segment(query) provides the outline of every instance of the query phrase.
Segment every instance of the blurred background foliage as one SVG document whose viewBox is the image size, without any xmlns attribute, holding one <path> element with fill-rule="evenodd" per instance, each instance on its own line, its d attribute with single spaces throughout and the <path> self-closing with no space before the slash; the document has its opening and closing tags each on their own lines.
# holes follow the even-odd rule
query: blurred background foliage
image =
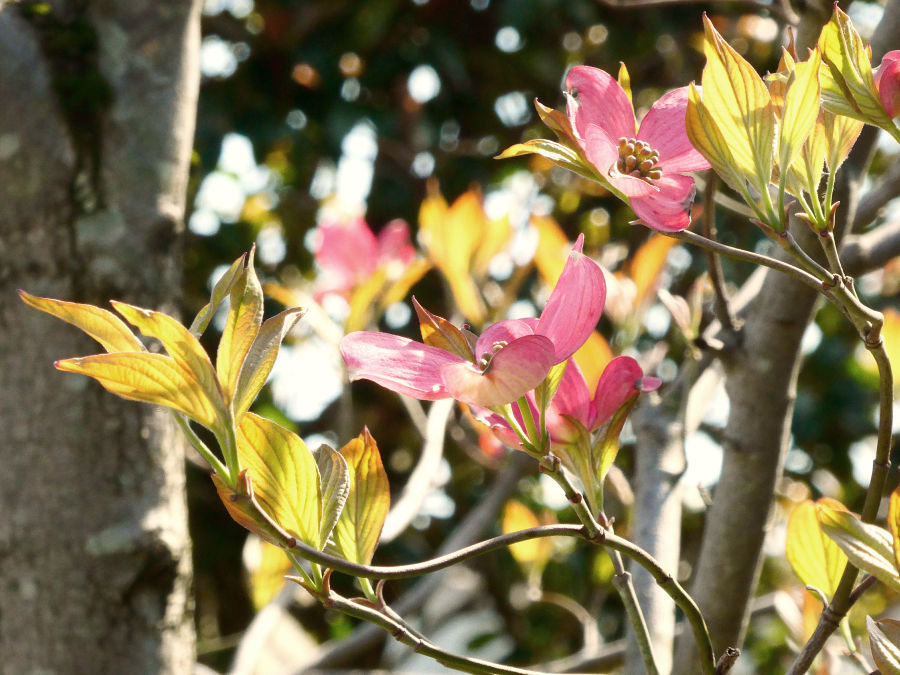
<svg viewBox="0 0 900 675">
<path fill-rule="evenodd" d="M 740 4 L 657 6 L 644 9 L 616 9 L 596 0 L 206 0 L 203 17 L 202 82 L 191 189 L 184 314 L 190 316 L 206 302 L 211 277 L 255 243 L 261 278 L 286 288 L 308 287 L 314 280 L 315 227 L 322 218 L 362 216 L 376 234 L 397 217 L 409 222 L 415 242 L 423 199 L 439 190 L 450 203 L 475 186 L 482 192 L 489 218 L 507 217 L 527 251 L 527 221 L 535 214 L 554 217 L 569 240 L 584 232 L 587 251 L 612 269 L 623 268 L 650 236 L 646 228 L 629 226 L 631 211 L 595 186 L 535 158 L 495 161 L 492 156 L 523 139 L 551 136 L 534 113 L 533 100 L 562 109 L 562 83 L 568 66 L 584 63 L 615 73 L 621 60 L 628 66 L 639 117 L 664 91 L 699 79 L 703 63 L 700 12 L 706 10 L 725 37 L 763 72 L 775 68 L 785 36 L 783 25 L 765 11 L 744 14 Z M 780 508 L 761 589 L 763 595 L 788 588 L 798 601 L 798 582 L 781 559 L 784 516 L 801 498 L 830 495 L 853 505 L 867 476 L 874 422 L 873 374 L 856 353 L 854 332 L 832 309 L 823 309 L 810 330 Z M 461 608 L 480 629 L 461 647 L 519 663 L 543 663 L 581 649 L 581 617 L 553 599 L 567 594 L 594 615 L 605 640 L 620 638 L 625 630 L 606 555 L 583 546 L 575 550 L 542 552 L 544 603 L 533 582 L 534 571 L 506 552 L 481 558 L 471 564 L 483 577 L 482 592 Z M 302 328 L 280 359 L 272 390 L 257 403 L 259 411 L 296 430 L 314 447 L 323 441 L 339 447 L 367 424 L 378 441 L 396 495 L 419 456 L 421 439 L 398 398 L 364 382 L 344 389 L 335 352 L 313 331 Z M 201 469 L 189 473 L 201 661 L 218 669 L 226 668 L 257 604 L 269 595 L 257 580 L 252 594 L 241 571 L 245 534 L 228 519 Z M 470 424 L 454 418 L 434 490 L 411 528 L 375 555 L 384 564 L 428 558 L 484 493 L 502 460 L 481 448 Z M 600 325 L 614 350 L 640 354 L 668 382 L 692 350 L 651 291 L 648 302 Z M 685 516 L 683 576 L 688 574 L 702 525 L 703 491 L 714 486 L 727 401 L 719 397 L 689 447 L 691 499 Z M 785 622 L 771 611 L 753 624 L 745 663 L 774 673 L 787 656 Z M 703 256 L 676 246 L 654 266 L 652 284 L 684 297 L 704 272 Z M 349 632 L 350 621 L 301 603 L 292 610 L 317 643 Z M 523 479 L 517 498 L 534 513 L 569 518 L 558 497 L 533 476 Z M 411 289 L 422 304 L 440 315 L 454 316 L 453 303 L 438 272 L 432 268 Z M 765 245 L 759 233 L 741 218 L 719 208 L 719 235 L 725 243 L 752 249 Z M 861 284 L 877 307 L 887 304 L 877 296 L 895 297 L 900 271 L 890 266 Z M 495 287 L 516 277 L 520 298 L 541 297 L 533 274 L 514 275 L 497 263 L 488 272 Z M 392 305 L 379 327 L 413 336 L 418 332 L 409 311 Z M 856 24 L 864 34 L 877 20 L 878 6 L 857 2 Z M 724 260 L 726 279 L 740 284 L 752 269 Z M 354 667 L 376 667 L 380 649 L 356 656 Z M 630 461 L 627 429 L 619 463 L 627 473 Z M 897 147 L 883 147 L 877 165 L 886 167 Z M 497 621 L 472 619 L 486 607 Z M 266 556 L 243 553 L 258 563 Z M 267 314 L 281 306 L 271 299 Z"/>
</svg>

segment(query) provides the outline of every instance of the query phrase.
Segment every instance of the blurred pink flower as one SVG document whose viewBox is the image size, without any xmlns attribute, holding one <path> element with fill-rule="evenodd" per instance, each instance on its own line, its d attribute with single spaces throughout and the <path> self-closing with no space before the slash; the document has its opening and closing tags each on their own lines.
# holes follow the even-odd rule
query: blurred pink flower
<svg viewBox="0 0 900 675">
<path fill-rule="evenodd" d="M 576 139 L 590 162 L 613 187 L 625 196 L 638 218 L 651 228 L 662 231 L 678 231 L 689 227 L 695 190 L 693 178 L 681 174 L 710 168 L 709 162 L 690 144 L 685 127 L 685 115 L 688 94 L 686 86 L 667 93 L 654 104 L 643 120 L 637 133 L 634 110 L 628 96 L 615 79 L 602 70 L 587 66 L 578 66 L 570 70 L 566 78 L 568 115 Z"/>
<path fill-rule="evenodd" d="M 395 264 L 406 266 L 415 258 L 415 250 L 410 241 L 409 226 L 405 221 L 398 219 L 390 221 L 376 237 L 362 217 L 356 217 L 345 221 L 327 220 L 319 225 L 314 253 L 320 272 L 315 296 L 317 300 L 330 293 L 348 295 L 351 290 L 371 277 L 377 269 L 383 265 Z"/>
<path fill-rule="evenodd" d="M 885 55 L 879 67 L 873 71 L 875 85 L 885 110 L 892 119 L 900 114 L 900 50 L 892 50 Z"/>
<path fill-rule="evenodd" d="M 516 400 L 541 383 L 553 365 L 568 359 L 589 337 L 601 315 L 605 299 L 605 281 L 600 267 L 581 253 L 584 238 L 580 236 L 569 256 L 562 274 L 539 319 L 507 320 L 496 323 L 484 331 L 465 358 L 460 354 L 385 333 L 357 332 L 345 336 L 339 345 L 352 380 L 368 379 L 390 390 L 424 400 L 434 400 L 451 397 L 468 404 L 489 408 L 501 406 Z"/>
</svg>

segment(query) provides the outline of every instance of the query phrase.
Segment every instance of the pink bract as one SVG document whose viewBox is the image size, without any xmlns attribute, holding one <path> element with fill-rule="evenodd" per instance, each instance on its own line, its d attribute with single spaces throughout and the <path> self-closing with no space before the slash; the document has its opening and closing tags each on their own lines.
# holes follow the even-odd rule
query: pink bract
<svg viewBox="0 0 900 675">
<path fill-rule="evenodd" d="M 540 318 L 502 321 L 489 327 L 478 339 L 469 358 L 399 336 L 363 331 L 346 335 L 339 345 L 352 380 L 368 379 L 392 391 L 424 400 L 434 400 L 451 397 L 468 404 L 488 408 L 498 407 L 516 400 L 539 385 L 554 364 L 565 361 L 588 339 L 602 313 L 606 290 L 603 274 L 598 265 L 582 254 L 583 237 L 579 237 L 569 256 L 561 276 Z"/>
<path fill-rule="evenodd" d="M 571 68 L 566 78 L 568 115 L 573 131 L 587 158 L 615 189 L 625 196 L 638 218 L 653 229 L 670 232 L 683 230 L 690 225 L 695 188 L 693 179 L 681 174 L 710 168 L 709 162 L 690 144 L 685 127 L 685 116 L 688 94 L 686 86 L 667 93 L 654 104 L 637 130 L 634 111 L 628 96 L 615 79 L 602 70 L 587 66 Z"/>
<path fill-rule="evenodd" d="M 900 115 L 900 50 L 892 50 L 885 55 L 879 67 L 873 71 L 875 85 L 885 110 L 892 119 Z"/>
</svg>

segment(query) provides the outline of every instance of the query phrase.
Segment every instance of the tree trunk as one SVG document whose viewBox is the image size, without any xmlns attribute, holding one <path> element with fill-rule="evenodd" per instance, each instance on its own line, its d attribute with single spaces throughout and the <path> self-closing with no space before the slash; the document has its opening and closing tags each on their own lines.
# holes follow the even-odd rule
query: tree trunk
<svg viewBox="0 0 900 675">
<path fill-rule="evenodd" d="M 46 3 L 21 2 L 0 7 L 0 182 L 4 195 L 0 203 L 0 419 L 3 470 L 0 474 L 0 643 L 4 673 L 187 673 L 194 663 L 190 584 L 191 563 L 184 494 L 183 446 L 171 417 L 160 409 L 117 399 L 87 378 L 53 371 L 55 359 L 100 352 L 100 348 L 76 329 L 24 306 L 13 293 L 18 286 L 38 295 L 101 304 L 112 298 L 172 311 L 181 287 L 180 243 L 198 87 L 199 0 L 58 0 Z"/>
</svg>

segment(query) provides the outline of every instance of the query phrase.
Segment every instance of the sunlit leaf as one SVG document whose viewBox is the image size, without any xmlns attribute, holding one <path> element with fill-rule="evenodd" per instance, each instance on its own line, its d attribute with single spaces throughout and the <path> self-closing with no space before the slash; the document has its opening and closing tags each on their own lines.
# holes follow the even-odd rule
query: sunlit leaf
<svg viewBox="0 0 900 675">
<path fill-rule="evenodd" d="M 562 144 L 572 148 L 577 148 L 579 144 L 572 130 L 568 116 L 563 112 L 543 105 L 539 101 L 535 100 L 535 106 L 540 117 L 544 124 L 554 132 Z"/>
<path fill-rule="evenodd" d="M 874 576 L 893 589 L 900 590 L 900 576 L 894 563 L 893 542 L 889 532 L 875 525 L 862 523 L 856 516 L 845 511 L 837 510 L 822 506 L 817 506 L 817 516 L 824 532 L 834 540 L 856 567 Z"/>
<path fill-rule="evenodd" d="M 553 548 L 551 539 L 542 537 L 514 544 L 509 547 L 510 552 L 518 564 L 523 568 L 530 579 L 536 583 L 539 579 L 544 569 L 552 556 Z M 512 533 L 539 526 L 541 523 L 528 507 L 516 500 L 509 500 L 504 507 L 502 518 L 502 530 L 504 534 Z"/>
<path fill-rule="evenodd" d="M 704 16 L 705 41 L 704 50 L 707 61 L 702 74 L 703 104 L 727 143 L 736 168 L 751 180 L 758 192 L 763 192 L 768 184 L 773 162 L 775 115 L 767 88 L 754 68 L 729 45 L 715 29 L 708 17 Z"/>
<path fill-rule="evenodd" d="M 656 296 L 653 292 L 657 284 L 660 273 L 663 271 L 669 250 L 679 241 L 661 234 L 654 233 L 635 253 L 627 265 L 626 271 L 635 284 L 636 292 L 634 303 L 635 307 L 639 307 L 645 298 Z"/>
<path fill-rule="evenodd" d="M 124 322 L 107 310 L 90 305 L 38 297 L 21 290 L 19 294 L 22 301 L 34 308 L 50 314 L 79 328 L 99 343 L 109 352 L 146 351 L 145 347 Z"/>
<path fill-rule="evenodd" d="M 432 267 L 431 262 L 423 258 L 416 258 L 409 264 L 405 268 L 402 275 L 390 284 L 381 299 L 379 305 L 382 311 L 394 303 L 399 302 L 405 299 L 413 285 L 419 281 Z"/>
<path fill-rule="evenodd" d="M 825 110 L 823 114 L 824 138 L 826 146 L 826 161 L 832 173 L 837 171 L 849 154 L 864 126 L 864 122 L 842 115 L 836 115 Z"/>
<path fill-rule="evenodd" d="M 510 239 L 511 231 L 508 214 L 500 218 L 488 220 L 482 234 L 481 242 L 475 253 L 472 264 L 473 274 L 477 277 L 486 277 L 491 260 L 504 249 Z"/>
<path fill-rule="evenodd" d="M 605 367 L 615 356 L 611 347 L 606 339 L 599 332 L 593 331 L 585 343 L 574 353 L 573 358 L 581 370 L 589 391 L 594 392 Z"/>
<path fill-rule="evenodd" d="M 447 320 L 430 312 L 421 306 L 414 297 L 413 303 L 419 322 L 421 335 L 425 344 L 444 350 L 457 355 L 468 361 L 474 361 L 471 347 L 464 333 Z"/>
<path fill-rule="evenodd" d="M 251 479 L 255 497 L 261 509 L 281 528 L 291 536 L 311 546 L 318 546 L 320 535 L 321 503 L 321 490 L 318 471 L 314 457 L 297 435 L 267 419 L 248 412 L 243 418 L 237 433 L 237 446 L 240 463 Z"/>
<path fill-rule="evenodd" d="M 793 510 L 788 520 L 786 540 L 786 557 L 795 573 L 805 585 L 812 586 L 822 591 L 830 600 L 833 596 L 847 562 L 847 557 L 833 540 L 826 536 L 819 524 L 816 513 L 817 504 L 837 509 L 844 509 L 842 505 L 835 500 L 824 498 L 815 503 L 811 500 L 804 501 Z"/>
<path fill-rule="evenodd" d="M 591 478 L 594 483 L 595 507 L 598 511 L 603 509 L 603 482 L 618 453 L 619 447 L 619 437 L 627 417 L 637 401 L 639 391 L 635 389 L 634 395 L 629 398 L 613 415 L 599 432 L 597 441 L 592 449 L 592 465 L 593 469 Z"/>
<path fill-rule="evenodd" d="M 350 491 L 333 533 L 335 548 L 339 555 L 352 562 L 367 564 L 372 560 L 390 504 L 390 496 L 388 483 L 377 446 L 367 428 L 363 433 L 343 447 L 340 452 L 347 463 L 350 482 Z"/>
<path fill-rule="evenodd" d="M 889 510 L 887 524 L 892 536 L 895 566 L 900 570 L 900 486 L 890 495 Z"/>
<path fill-rule="evenodd" d="M 504 159 L 531 154 L 535 154 L 543 157 L 563 168 L 567 169 L 589 180 L 599 182 L 608 190 L 619 196 L 621 193 L 613 188 L 609 181 L 573 149 L 554 141 L 543 139 L 534 139 L 511 146 L 498 155 L 496 159 Z"/>
<path fill-rule="evenodd" d="M 873 660 L 881 675 L 900 675 L 900 621 L 888 619 L 875 620 L 870 616 L 866 616 L 866 623 Z"/>
<path fill-rule="evenodd" d="M 538 241 L 534 256 L 534 262 L 540 277 L 544 284 L 551 288 L 555 287 L 563 270 L 572 246 L 569 240 L 555 219 L 549 216 L 531 216 L 530 224 L 538 231 Z"/>
<path fill-rule="evenodd" d="M 815 127 L 819 113 L 820 97 L 820 89 L 818 75 L 821 63 L 821 57 L 818 50 L 814 50 L 808 61 L 796 63 L 787 85 L 784 112 L 779 132 L 779 149 L 778 162 L 786 180 L 789 169 Z"/>
<path fill-rule="evenodd" d="M 897 137 L 899 133 L 884 108 L 874 82 L 870 54 L 847 14 L 835 5 L 831 19 L 822 29 L 817 46 L 822 54 L 823 66 L 821 70 L 822 96 L 823 106 L 830 112 L 864 121 L 887 130 Z"/>
<path fill-rule="evenodd" d="M 217 310 L 231 291 L 232 286 L 239 277 L 242 271 L 246 257 L 245 253 L 234 262 L 215 284 L 212 290 L 210 300 L 197 314 L 189 329 L 191 333 L 199 337 L 205 330 Z"/>
<path fill-rule="evenodd" d="M 345 333 L 354 332 L 369 327 L 375 318 L 375 309 L 378 305 L 377 301 L 383 290 L 387 281 L 387 270 L 383 267 L 375 270 L 363 283 L 356 286 L 351 295 L 349 303 L 350 308 L 344 325 Z"/>
<path fill-rule="evenodd" d="M 790 165 L 787 177 L 786 188 L 791 194 L 799 195 L 805 192 L 817 198 L 819 185 L 823 175 L 827 148 L 825 124 L 825 117 L 828 113 L 820 110 L 817 119 L 798 156 Z"/>
<path fill-rule="evenodd" d="M 741 176 L 737 162 L 733 156 L 731 147 L 701 97 L 699 90 L 692 82 L 689 86 L 689 96 L 685 119 L 686 132 L 692 144 L 709 162 L 718 175 L 733 189 L 742 195 L 747 196 L 744 180 Z"/>
<path fill-rule="evenodd" d="M 480 325 L 486 319 L 486 311 L 479 292 L 471 277 L 472 264 L 488 220 L 481 205 L 480 193 L 473 190 L 463 193 L 448 209 L 434 184 L 430 184 L 429 194 L 420 207 L 420 227 L 419 236 L 431 259 L 446 278 L 457 305 L 462 313 L 473 323 Z"/>
<path fill-rule="evenodd" d="M 182 413 L 209 428 L 215 427 L 218 418 L 216 410 L 204 390 L 191 373 L 187 372 L 170 357 L 159 354 L 131 352 L 108 353 L 58 361 L 55 365 L 60 370 L 86 375 L 95 379 L 108 391 L 127 399 L 162 405 Z"/>
<path fill-rule="evenodd" d="M 253 250 L 247 258 L 239 278 L 235 280 L 230 293 L 230 306 L 224 330 L 217 351 L 216 367 L 226 400 L 230 401 L 234 396 L 237 385 L 245 359 L 257 335 L 262 321 L 263 309 L 263 294 L 253 266 Z"/>
<path fill-rule="evenodd" d="M 324 549 L 330 537 L 343 509 L 350 491 L 350 476 L 347 463 L 343 456 L 328 445 L 322 445 L 313 451 L 320 477 L 322 496 L 322 511 L 321 524 L 318 548 Z"/>
<path fill-rule="evenodd" d="M 630 84 L 630 76 L 624 62 L 620 62 L 620 65 L 617 78 L 618 83 L 625 93 L 629 101 L 633 104 L 631 87 Z"/>
<path fill-rule="evenodd" d="M 239 473 L 236 486 L 233 488 L 227 485 L 218 474 L 210 475 L 219 497 L 232 519 L 246 529 L 258 535 L 266 541 L 277 546 L 285 546 L 290 542 L 291 536 L 266 513 L 258 503 L 254 494 L 253 484 L 246 469 Z"/>
<path fill-rule="evenodd" d="M 283 549 L 257 537 L 250 535 L 244 545 L 244 552 L 243 556 L 248 574 L 247 578 L 250 596 L 254 609 L 258 611 L 274 599 L 286 582 L 284 577 L 292 571 L 293 567 Z"/>
<path fill-rule="evenodd" d="M 282 312 L 263 323 L 244 361 L 234 398 L 234 414 L 236 423 L 240 424 L 241 417 L 249 408 L 264 385 L 271 371 L 276 359 L 282 342 L 306 310 L 299 308 L 292 308 Z"/>
<path fill-rule="evenodd" d="M 569 361 L 567 360 L 553 366 L 541 384 L 535 390 L 535 396 L 537 405 L 539 409 L 545 409 L 556 394 Z"/>
<path fill-rule="evenodd" d="M 130 323 L 140 330 L 143 335 L 159 340 L 176 363 L 194 378 L 200 386 L 210 403 L 220 416 L 224 418 L 225 401 L 213 366 L 207 354 L 195 336 L 186 328 L 173 318 L 163 313 L 144 309 L 123 303 L 113 301 L 114 308 Z"/>
</svg>

